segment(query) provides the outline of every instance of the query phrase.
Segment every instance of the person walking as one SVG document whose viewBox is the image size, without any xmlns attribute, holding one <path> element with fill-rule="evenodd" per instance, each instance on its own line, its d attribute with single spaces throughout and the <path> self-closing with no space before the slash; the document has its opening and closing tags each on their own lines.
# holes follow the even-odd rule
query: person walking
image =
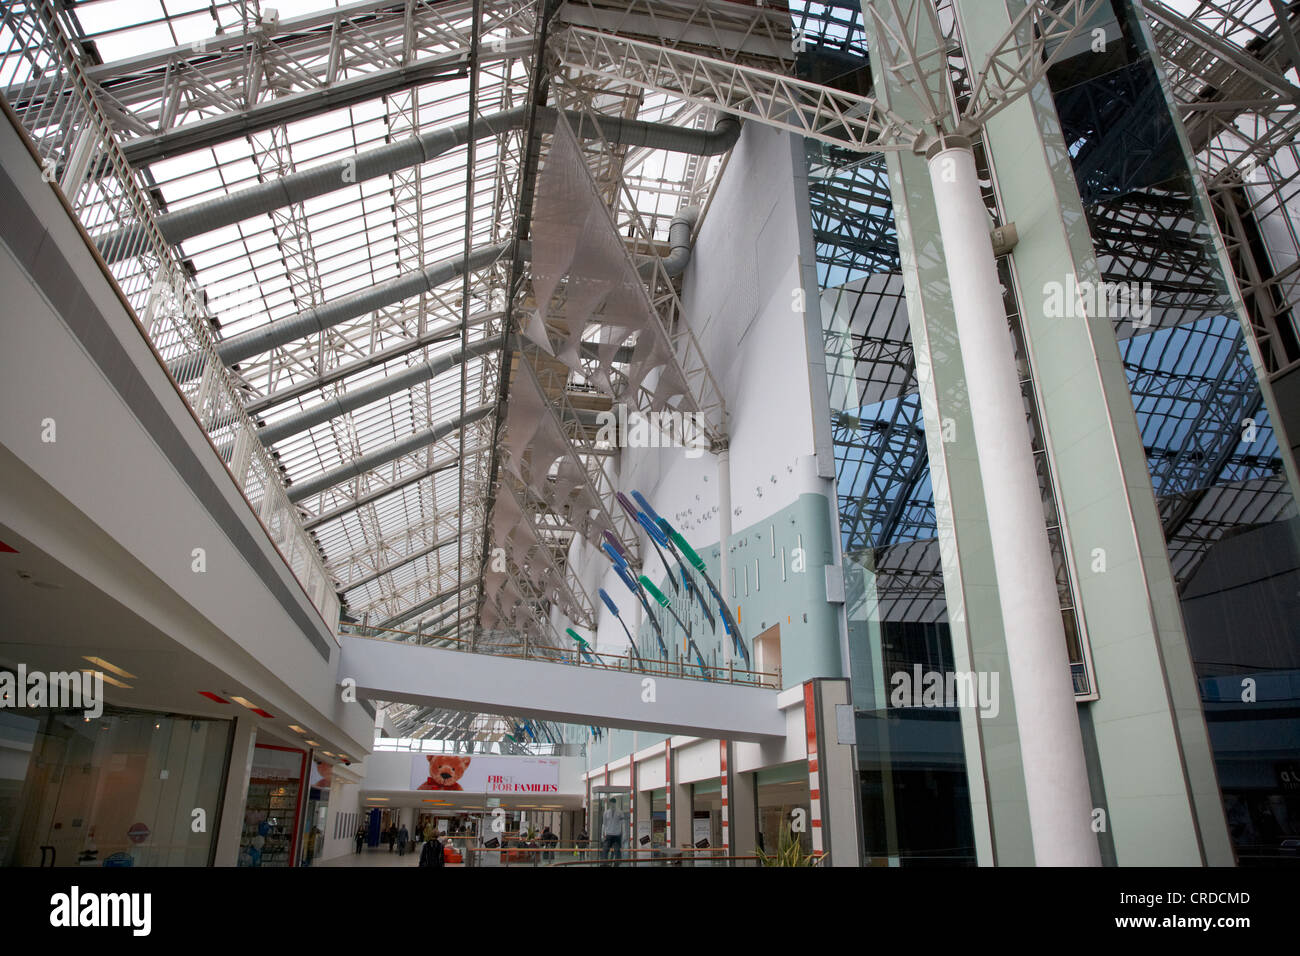
<svg viewBox="0 0 1300 956">
<path fill-rule="evenodd" d="M 363 827 L 359 827 L 356 833 L 355 838 L 356 854 L 361 854 L 366 837 L 366 829 Z"/>
<path fill-rule="evenodd" d="M 444 845 L 435 831 L 425 843 L 418 862 L 418 867 L 441 867 L 445 865 L 445 858 Z"/>
<path fill-rule="evenodd" d="M 305 850 L 303 860 L 303 867 L 311 867 L 312 861 L 316 854 L 318 843 L 322 833 L 318 827 L 313 826 L 307 835 L 305 842 Z"/>
<path fill-rule="evenodd" d="M 410 839 L 410 835 L 405 823 L 400 828 L 397 838 L 398 852 L 399 857 L 403 857 L 406 852 L 408 843 Z"/>
<path fill-rule="evenodd" d="M 543 830 L 540 837 L 540 841 L 544 850 L 542 855 L 544 861 L 549 862 L 555 860 L 555 848 L 558 843 L 559 839 L 547 824 Z"/>
<path fill-rule="evenodd" d="M 617 810 L 617 804 L 611 800 L 607 805 L 602 821 L 602 859 L 622 859 L 622 845 L 625 832 L 625 822 L 624 815 Z"/>
</svg>

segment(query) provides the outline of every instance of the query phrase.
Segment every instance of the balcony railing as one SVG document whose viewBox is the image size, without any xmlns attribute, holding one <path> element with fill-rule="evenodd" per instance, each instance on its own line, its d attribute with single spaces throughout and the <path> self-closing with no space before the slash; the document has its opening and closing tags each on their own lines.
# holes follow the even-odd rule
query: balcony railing
<svg viewBox="0 0 1300 956">
<path fill-rule="evenodd" d="M 481 635 L 473 637 L 467 634 L 442 636 L 435 634 L 359 625 L 340 624 L 339 633 L 375 640 L 416 644 L 448 650 L 533 660 L 620 672 L 781 689 L 781 671 L 768 672 L 692 661 L 679 651 L 676 660 L 609 653 L 591 648 L 560 648 L 535 642 L 515 640 L 487 642 Z"/>
<path fill-rule="evenodd" d="M 179 392 L 214 445 L 233 449 L 225 466 L 272 541 L 331 630 L 338 624 L 339 600 L 315 544 L 302 527 L 296 508 L 290 503 L 273 462 L 243 407 L 235 377 L 217 355 L 212 322 L 201 291 L 157 228 L 140 174 L 130 168 L 112 135 L 111 127 L 49 2 L 8 3 L 0 29 L 0 95 L 25 132 L 50 183 L 58 187 L 68 207 L 93 242 L 115 233 L 122 237 L 103 264 L 165 368 Z"/>
</svg>

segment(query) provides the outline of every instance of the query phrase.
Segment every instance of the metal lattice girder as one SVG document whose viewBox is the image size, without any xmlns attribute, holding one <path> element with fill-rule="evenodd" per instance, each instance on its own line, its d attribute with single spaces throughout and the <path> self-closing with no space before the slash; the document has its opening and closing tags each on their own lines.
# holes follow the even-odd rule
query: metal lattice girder
<svg viewBox="0 0 1300 956">
<path fill-rule="evenodd" d="M 1278 474 L 1267 478 L 1252 478 L 1215 485 L 1197 498 L 1191 512 L 1174 527 L 1172 519 L 1185 500 L 1183 496 L 1170 496 L 1159 500 L 1162 520 L 1170 530 L 1168 540 L 1169 557 L 1175 580 L 1181 589 L 1194 574 L 1215 542 L 1237 529 L 1296 518 L 1296 505 L 1284 476 Z"/>
<path fill-rule="evenodd" d="M 370 482 L 368 491 L 352 500 L 336 506 L 308 520 L 304 520 L 303 525 L 306 530 L 311 531 L 328 523 L 342 518 L 354 511 L 446 470 L 458 468 L 462 457 L 458 451 L 448 456 L 433 458 L 426 466 L 388 483 Z M 466 450 L 466 454 L 478 454 L 487 450 L 487 445 L 480 445 Z"/>
<path fill-rule="evenodd" d="M 1091 204 L 1085 210 L 1103 280 L 1115 283 L 1144 283 L 1151 292 L 1151 311 L 1144 321 L 1157 328 L 1195 321 L 1233 308 L 1193 206 L 1187 196 L 1147 189 Z M 1141 330 L 1132 322 L 1120 316 L 1116 321 L 1116 333 L 1122 338 Z"/>
<path fill-rule="evenodd" d="M 1185 493 L 1213 485 L 1233 455 L 1247 455 L 1263 461 L 1262 474 L 1273 473 L 1267 462 L 1276 457 L 1277 446 L 1271 429 L 1258 417 L 1262 407 L 1261 393 L 1238 321 L 1221 314 L 1195 323 L 1132 337 L 1122 343 L 1122 353 L 1157 496 Z M 1255 425 L 1246 438 L 1243 433 L 1247 419 Z"/>
<path fill-rule="evenodd" d="M 934 526 L 933 503 L 929 496 L 918 500 L 916 492 L 927 475 L 928 460 L 919 398 L 915 392 L 862 412 L 880 417 L 858 418 L 843 413 L 833 420 L 832 436 L 838 465 L 841 527 L 845 550 L 857 551 L 873 547 L 883 547 L 903 539 L 932 535 Z"/>
<path fill-rule="evenodd" d="M 459 586 L 452 580 L 449 585 L 440 590 L 436 589 L 443 575 L 435 575 L 420 582 L 420 586 L 429 596 L 420 601 L 397 612 L 386 618 L 376 626 L 383 628 L 397 628 L 416 617 L 438 609 L 442 605 L 455 600 L 461 591 L 474 586 L 469 584 Z"/>
<path fill-rule="evenodd" d="M 522 636 L 526 642 L 553 648 L 563 648 L 567 642 L 557 632 L 546 609 L 546 598 L 520 570 L 507 558 L 504 571 L 489 571 L 483 575 L 483 590 L 486 602 L 494 604 L 500 613 L 499 621 L 510 624 L 507 634 L 512 635 L 516 644 Z M 475 649 L 481 652 L 488 652 L 488 644 L 479 637 Z"/>
<path fill-rule="evenodd" d="M 921 136 L 918 130 L 882 108 L 876 100 L 776 73 L 683 50 L 572 26 L 552 39 L 551 52 L 564 67 L 631 84 L 644 89 L 671 94 L 700 106 L 713 108 L 835 145 L 860 151 L 911 149 Z"/>
<path fill-rule="evenodd" d="M 1110 0 L 1027 0 L 1013 14 L 1012 22 L 982 63 L 971 67 L 970 88 L 959 103 L 952 84 L 950 57 L 961 55 L 957 18 L 951 10 L 930 0 L 883 0 L 866 5 L 877 41 L 871 56 L 894 81 L 891 97 L 899 97 L 904 89 L 913 100 L 925 132 L 908 145 L 922 152 L 936 136 L 944 133 L 973 134 L 983 123 L 1038 83 L 1055 63 L 1070 53 L 1077 38 L 1098 13 L 1109 10 Z"/>
<path fill-rule="evenodd" d="M 1300 60 L 1296 39 L 1300 10 L 1295 4 L 1219 0 L 1199 2 L 1173 10 L 1167 3 L 1148 2 L 1146 11 L 1168 83 L 1183 119 L 1197 161 L 1206 178 L 1218 220 L 1268 376 L 1279 377 L 1300 364 L 1300 327 L 1294 308 L 1300 301 L 1300 237 L 1297 233 L 1296 191 L 1300 186 L 1300 157 L 1295 144 L 1300 135 L 1300 90 L 1292 78 Z"/>
<path fill-rule="evenodd" d="M 456 513 L 458 508 L 466 508 L 466 521 L 481 524 L 480 486 L 471 485 L 463 502 L 459 495 L 459 436 L 451 431 L 432 445 L 425 445 L 383 467 L 366 471 L 360 477 L 321 494 L 322 521 L 309 523 L 338 580 L 347 581 L 358 575 L 347 563 L 349 555 L 381 547 L 383 541 L 394 539 L 411 526 L 423 526 L 431 515 Z M 381 600 L 395 614 L 403 599 L 384 590 L 385 581 L 349 595 L 354 612 Z M 472 426 L 473 440 L 467 447 L 477 459 L 488 451 L 493 428 L 489 417 Z M 441 573 L 454 575 L 458 564 L 454 555 L 439 553 Z"/>
<path fill-rule="evenodd" d="M 341 594 L 354 591 L 398 570 L 414 573 L 407 565 L 435 552 L 455 541 L 459 524 L 459 511 L 455 509 L 447 512 L 437 513 L 395 533 L 387 533 L 373 544 L 368 542 L 352 551 L 333 558 L 328 568 L 338 582 Z"/>
<path fill-rule="evenodd" d="M 1109 15 L 1111 0 L 1026 0 L 1008 28 L 978 69 L 973 71 L 970 97 L 962 112 L 962 119 L 967 128 L 976 129 L 1015 99 L 1035 86 L 1056 63 L 1090 42 L 1086 29 L 1099 15 Z M 927 0 L 911 0 L 922 4 Z"/>
<path fill-rule="evenodd" d="M 934 623 L 947 621 L 947 604 L 943 581 L 940 545 L 935 537 L 920 540 L 900 542 L 873 552 L 875 615 L 869 618 L 867 614 L 872 610 L 864 604 L 872 598 L 869 593 L 860 594 L 864 606 L 851 611 L 850 621 L 867 619 L 892 622 Z"/>
<path fill-rule="evenodd" d="M 1151 0 L 1143 4 L 1172 94 L 1179 105 L 1192 147 L 1212 187 L 1228 181 L 1243 169 L 1264 163 L 1276 150 L 1295 140 L 1300 126 L 1300 90 L 1286 73 L 1297 65 L 1294 35 L 1300 12 L 1293 8 L 1279 18 L 1278 8 L 1258 0 L 1199 0 L 1190 8 Z"/>
<path fill-rule="evenodd" d="M 588 451 L 586 433 L 575 434 L 564 426 L 565 421 L 579 418 L 566 393 L 568 369 L 526 344 L 516 352 L 515 376 L 511 414 L 507 421 L 507 444 L 513 451 L 506 463 L 526 486 L 545 499 L 551 479 L 550 470 L 559 461 L 562 474 L 575 485 L 561 496 L 565 502 L 572 502 L 569 520 L 598 548 L 602 530 L 613 532 L 635 558 L 638 536 L 626 514 L 615 505 L 615 489 L 600 455 Z M 542 435 L 547 439 L 546 447 L 556 449 L 560 456 L 547 462 L 545 472 L 532 459 L 535 452 L 539 454 Z M 508 432 L 512 429 L 527 429 L 528 440 L 522 441 L 522 435 Z M 527 444 L 527 459 L 519 452 Z"/>
<path fill-rule="evenodd" d="M 625 0 L 617 3 L 568 0 L 559 7 L 556 19 L 561 23 L 619 35 L 650 40 L 671 47 L 691 48 L 733 60 L 790 65 L 793 61 L 791 13 L 780 6 L 738 4 L 730 0 Z"/>
<path fill-rule="evenodd" d="M 559 548 L 544 538 L 538 519 L 547 512 L 541 502 L 507 476 L 502 480 L 493 511 L 493 545 L 502 549 L 501 556 L 517 568 L 520 576 L 525 577 L 556 607 L 572 621 L 582 626 L 594 627 L 596 616 L 590 597 L 565 560 L 568 542 L 562 542 Z"/>
<path fill-rule="evenodd" d="M 352 459 L 307 481 L 298 483 L 290 487 L 290 500 L 296 503 L 302 502 L 396 460 L 434 445 L 440 440 L 459 431 L 464 427 L 490 414 L 494 410 L 489 406 L 480 406 L 452 419 L 410 435 L 396 442 L 363 454 L 359 451 Z M 333 417 L 326 424 L 331 425 L 339 420 Z"/>
<path fill-rule="evenodd" d="M 1284 203 L 1275 203 L 1267 196 L 1253 204 L 1244 187 L 1215 190 L 1211 198 L 1229 258 L 1238 282 L 1266 374 L 1272 379 L 1281 377 L 1300 365 L 1300 327 L 1296 306 L 1300 304 L 1300 236 Z M 1272 218 L 1261 224 L 1261 212 Z M 1291 228 L 1273 229 L 1274 224 Z"/>
<path fill-rule="evenodd" d="M 888 183 L 888 174 L 881 157 L 846 165 L 824 163 L 810 148 L 809 191 L 813 232 L 822 287 L 839 286 L 863 274 L 901 273 L 897 235 Z"/>
<path fill-rule="evenodd" d="M 710 440 L 722 440 L 729 433 L 725 401 L 683 310 L 671 277 L 667 275 L 653 237 L 654 224 L 645 222 L 639 214 L 636 199 L 624 178 L 621 151 L 599 135 L 587 141 L 587 172 L 592 172 L 590 165 L 608 170 L 610 189 L 593 202 L 600 216 L 610 215 L 610 242 L 618 241 L 625 248 L 627 274 L 633 275 L 633 262 L 649 263 L 650 292 L 645 304 L 650 326 L 641 330 L 628 358 L 629 365 L 655 351 L 665 359 L 661 379 L 666 376 L 685 386 L 686 399 L 679 410 L 700 412 Z M 642 410 L 656 408 L 656 396 L 640 380 L 634 394 L 624 390 L 616 397 Z M 584 114 L 587 106 L 575 90 L 560 84 L 556 94 L 567 97 L 573 111 Z M 599 360 L 583 361 L 583 377 L 586 382 L 601 382 L 604 376 Z M 591 185 L 601 194 L 599 171 L 592 175 Z M 606 350 L 617 341 L 597 345 L 597 351 Z M 600 326 L 600 317 L 594 317 L 593 323 Z M 641 283 L 637 283 L 637 295 L 641 295 Z M 612 353 L 617 358 L 620 348 Z"/>
<path fill-rule="evenodd" d="M 382 96 L 393 90 L 445 74 L 450 67 L 468 68 L 472 1 L 395 3 L 390 1 L 354 4 L 281 22 L 273 28 L 263 26 L 248 33 L 231 33 L 90 68 L 88 77 L 99 85 L 102 100 L 113 115 L 123 118 L 124 135 L 146 130 L 155 138 L 142 142 L 140 159 L 178 142 L 191 149 L 301 118 L 305 115 Z M 530 3 L 487 4 L 483 30 L 493 38 L 480 55 L 482 62 L 526 55 L 532 27 Z M 189 138 L 181 129 L 202 122 L 209 126 Z M 236 122 L 213 122 L 226 117 L 238 117 Z M 343 95 L 327 95 L 337 88 Z"/>
</svg>

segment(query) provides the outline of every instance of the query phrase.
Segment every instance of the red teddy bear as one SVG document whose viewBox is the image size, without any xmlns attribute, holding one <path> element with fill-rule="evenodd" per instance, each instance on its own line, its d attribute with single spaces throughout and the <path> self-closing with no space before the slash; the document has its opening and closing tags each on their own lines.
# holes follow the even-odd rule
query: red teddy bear
<svg viewBox="0 0 1300 956">
<path fill-rule="evenodd" d="M 463 789 L 458 782 L 468 766 L 472 758 L 465 756 L 439 755 L 428 755 L 429 777 L 416 789 L 423 790 L 450 790 L 459 791 Z"/>
</svg>

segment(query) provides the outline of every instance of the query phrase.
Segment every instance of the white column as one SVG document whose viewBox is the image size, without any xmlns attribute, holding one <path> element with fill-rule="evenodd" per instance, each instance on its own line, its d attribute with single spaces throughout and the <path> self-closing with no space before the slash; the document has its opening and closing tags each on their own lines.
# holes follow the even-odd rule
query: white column
<svg viewBox="0 0 1300 956">
<path fill-rule="evenodd" d="M 990 220 L 981 197 L 974 160 L 968 141 L 951 137 L 927 155 L 950 284 L 990 530 L 1026 786 L 1030 824 L 1036 864 L 1048 866 L 1100 866 L 1099 848 L 1091 826 L 1091 798 L 1050 548 L 1040 504 L 1041 499 L 1013 347 L 990 237 Z"/>
<path fill-rule="evenodd" d="M 256 740 L 256 722 L 253 717 L 240 715 L 234 721 L 230 761 L 223 787 L 222 809 L 215 836 L 216 848 L 213 865 L 219 867 L 235 867 L 237 863 L 244 822 L 244 814 Z"/>
<path fill-rule="evenodd" d="M 732 529 L 729 446 L 724 444 L 717 452 L 717 478 L 719 485 L 718 491 L 720 554 L 718 589 L 725 602 L 731 603 L 728 542 Z M 723 667 L 730 665 L 733 654 L 733 641 L 724 634 L 722 642 L 723 650 Z"/>
</svg>

